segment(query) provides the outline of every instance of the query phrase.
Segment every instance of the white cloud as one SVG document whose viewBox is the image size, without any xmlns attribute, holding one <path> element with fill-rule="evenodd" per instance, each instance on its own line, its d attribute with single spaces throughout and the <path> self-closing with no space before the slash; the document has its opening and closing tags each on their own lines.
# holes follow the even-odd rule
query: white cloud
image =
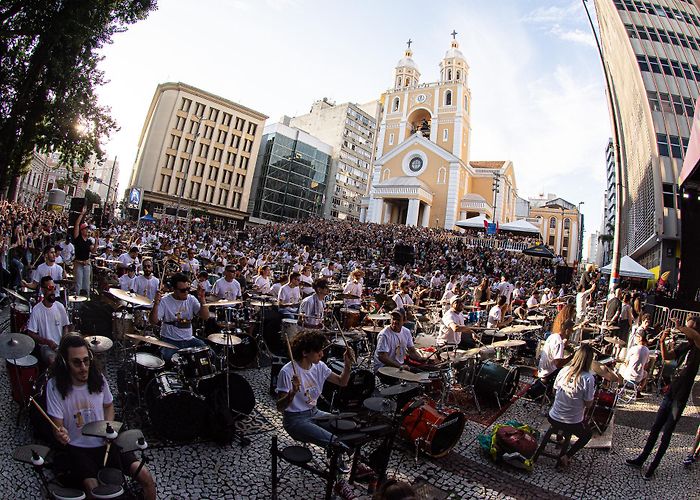
<svg viewBox="0 0 700 500">
<path fill-rule="evenodd" d="M 574 29 L 570 30 L 564 29 L 558 24 L 550 29 L 550 33 L 563 40 L 583 44 L 593 48 L 596 47 L 594 35 L 590 31 L 586 31 L 579 29 Z"/>
<path fill-rule="evenodd" d="M 535 24 L 558 23 L 569 20 L 581 10 L 581 4 L 577 1 L 571 1 L 568 5 L 563 7 L 557 6 L 540 7 L 523 16 L 522 20 L 526 22 Z"/>
</svg>

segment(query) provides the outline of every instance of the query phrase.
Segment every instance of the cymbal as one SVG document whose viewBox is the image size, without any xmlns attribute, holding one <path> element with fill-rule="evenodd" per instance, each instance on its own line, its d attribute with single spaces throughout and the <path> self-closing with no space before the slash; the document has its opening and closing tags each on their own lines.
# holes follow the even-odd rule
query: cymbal
<svg viewBox="0 0 700 500">
<path fill-rule="evenodd" d="M 269 307 L 273 305 L 274 303 L 273 301 L 265 299 L 255 299 L 257 300 L 252 300 L 250 301 L 250 305 L 254 307 Z"/>
<path fill-rule="evenodd" d="M 391 377 L 412 382 L 419 382 L 425 378 L 419 374 L 413 373 L 407 370 L 397 368 L 395 367 L 385 366 L 378 369 L 379 373 Z"/>
<path fill-rule="evenodd" d="M 372 314 L 368 315 L 368 319 L 375 321 L 384 321 L 392 319 L 390 314 L 382 313 L 378 313 L 380 314 Z"/>
<path fill-rule="evenodd" d="M 27 335 L 19 333 L 6 333 L 1 335 L 0 336 L 0 357 L 7 359 L 16 359 L 24 357 L 31 353 L 35 345 L 35 341 Z"/>
<path fill-rule="evenodd" d="M 616 337 L 607 336 L 603 338 L 608 343 L 617 345 L 622 347 L 626 345 L 625 341 Z"/>
<path fill-rule="evenodd" d="M 609 381 L 615 381 L 617 378 L 616 373 L 606 366 L 595 360 L 593 360 L 591 367 L 594 373 Z"/>
<path fill-rule="evenodd" d="M 33 465 L 33 461 L 32 457 L 34 453 L 45 459 L 50 451 L 50 448 L 46 446 L 37 444 L 28 444 L 20 447 L 14 450 L 13 455 L 13 459 L 26 464 Z"/>
<path fill-rule="evenodd" d="M 451 361 L 454 363 L 458 363 L 474 357 L 481 351 L 481 347 L 468 350 L 460 350 L 444 352 L 440 353 L 439 356 L 442 361 Z"/>
<path fill-rule="evenodd" d="M 395 401 L 382 397 L 372 397 L 374 398 L 369 398 L 363 401 L 363 406 L 371 411 L 382 413 L 395 413 L 397 405 Z"/>
<path fill-rule="evenodd" d="M 498 332 L 503 334 L 507 334 L 520 333 L 524 331 L 526 331 L 527 328 L 523 325 L 512 325 L 500 329 Z"/>
<path fill-rule="evenodd" d="M 488 300 L 490 301 L 480 302 L 480 306 L 489 306 L 496 305 L 497 303 L 497 301 L 495 300 Z"/>
<path fill-rule="evenodd" d="M 206 338 L 213 343 L 220 345 L 228 345 L 233 346 L 242 343 L 242 339 L 236 335 L 230 334 L 211 334 Z"/>
<path fill-rule="evenodd" d="M 86 436 L 105 438 L 107 437 L 107 424 L 112 428 L 114 432 L 118 433 L 121 428 L 123 424 L 122 422 L 107 420 L 100 420 L 85 424 L 82 428 L 82 434 Z"/>
<path fill-rule="evenodd" d="M 95 260 L 99 259 L 106 263 L 113 264 L 121 264 L 121 261 L 117 260 L 106 259 L 104 258 L 96 257 Z"/>
<path fill-rule="evenodd" d="M 611 330 L 618 330 L 619 328 L 618 326 L 614 325 L 606 325 L 591 323 L 589 326 L 596 329 Z"/>
<path fill-rule="evenodd" d="M 4 291 L 15 299 L 24 302 L 28 302 L 27 298 L 23 296 L 11 289 L 7 288 L 3 288 Z"/>
<path fill-rule="evenodd" d="M 522 330 L 523 332 L 528 331 L 533 331 L 541 329 L 542 327 L 538 325 L 521 325 Z"/>
<path fill-rule="evenodd" d="M 133 292 L 127 291 L 122 290 L 118 288 L 109 288 L 109 293 L 119 299 L 133 304 L 140 305 L 144 305 L 149 306 L 153 304 L 153 301 L 149 298 L 145 296 L 137 294 Z"/>
<path fill-rule="evenodd" d="M 390 397 L 407 393 L 415 390 L 420 387 L 420 384 L 413 382 L 402 382 L 402 383 L 387 387 L 380 390 L 381 397 Z"/>
<path fill-rule="evenodd" d="M 542 315 L 532 315 L 528 316 L 528 319 L 534 321 L 541 321 L 546 319 L 546 316 Z"/>
<path fill-rule="evenodd" d="M 68 301 L 74 303 L 78 303 L 87 301 L 88 299 L 87 297 L 79 295 L 71 295 L 69 296 L 68 297 Z"/>
<path fill-rule="evenodd" d="M 364 326 L 363 325 L 362 330 L 367 333 L 376 334 L 380 333 L 384 328 L 385 327 L 377 326 Z"/>
<path fill-rule="evenodd" d="M 330 300 L 326 302 L 326 305 L 332 306 L 343 305 L 345 301 L 341 300 Z"/>
<path fill-rule="evenodd" d="M 357 416 L 357 413 L 351 412 L 342 412 L 337 414 L 327 414 L 317 415 L 311 418 L 312 421 L 329 421 L 336 420 L 349 419 Z"/>
<path fill-rule="evenodd" d="M 126 336 L 133 340 L 144 342 L 153 345 L 166 348 L 177 349 L 177 347 L 171 344 L 161 340 L 155 337 L 138 335 L 139 334 L 133 334 L 127 333 Z"/>
<path fill-rule="evenodd" d="M 140 439 L 144 438 L 142 431 L 138 429 L 132 429 L 121 432 L 115 442 L 118 447 L 119 447 L 121 452 L 124 453 L 133 452 L 142 449 L 138 442 Z"/>
<path fill-rule="evenodd" d="M 239 305 L 243 303 L 243 301 L 241 300 L 218 300 L 215 302 L 209 302 L 203 305 L 206 307 L 221 307 Z"/>
<path fill-rule="evenodd" d="M 526 342 L 522 340 L 506 340 L 502 341 L 498 341 L 491 344 L 492 347 L 503 348 L 509 348 L 518 347 L 526 344 Z"/>
<path fill-rule="evenodd" d="M 84 336 L 91 350 L 96 353 L 102 353 L 108 351 L 113 345 L 113 341 L 107 337 L 101 336 Z"/>
</svg>

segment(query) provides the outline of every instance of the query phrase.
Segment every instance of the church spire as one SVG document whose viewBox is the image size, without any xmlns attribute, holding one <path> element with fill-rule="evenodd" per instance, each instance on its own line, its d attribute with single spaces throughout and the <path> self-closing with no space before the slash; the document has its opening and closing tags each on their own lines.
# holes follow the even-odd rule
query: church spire
<svg viewBox="0 0 700 500">
<path fill-rule="evenodd" d="M 452 38 L 450 45 L 450 49 L 447 50 L 443 59 L 440 64 L 440 79 L 441 83 L 458 82 L 466 84 L 467 80 L 467 75 L 469 67 L 463 54 L 459 49 L 459 44 L 456 39 L 457 32 L 454 30 L 450 34 Z"/>
<path fill-rule="evenodd" d="M 414 41 L 410 39 L 406 42 L 407 47 L 404 53 L 404 57 L 400 60 L 399 60 L 395 69 L 395 89 L 401 89 L 415 86 L 418 84 L 420 76 L 420 72 L 412 57 L 413 53 L 411 49 L 411 45 Z"/>
</svg>

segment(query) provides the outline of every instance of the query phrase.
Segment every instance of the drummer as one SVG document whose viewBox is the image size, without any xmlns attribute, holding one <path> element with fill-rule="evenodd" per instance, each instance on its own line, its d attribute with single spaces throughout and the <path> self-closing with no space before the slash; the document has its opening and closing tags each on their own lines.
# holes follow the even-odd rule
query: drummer
<svg viewBox="0 0 700 500">
<path fill-rule="evenodd" d="M 505 295 L 500 295 L 498 299 L 498 303 L 490 309 L 487 322 L 487 327 L 499 329 L 508 325 L 512 322 L 512 318 L 505 318 L 505 312 L 508 307 L 507 298 Z"/>
<path fill-rule="evenodd" d="M 253 282 L 253 290 L 257 293 L 265 295 L 269 295 L 271 290 L 271 280 L 270 282 L 271 270 L 268 265 L 263 265 L 258 267 L 258 274 L 254 277 Z"/>
<path fill-rule="evenodd" d="M 56 287 L 50 275 L 40 279 L 40 284 L 43 300 L 32 309 L 27 326 L 27 333 L 36 343 L 35 351 L 39 359 L 46 365 L 53 365 L 56 355 L 56 351 L 61 339 L 70 329 L 71 324 L 64 306 L 57 299 L 55 292 Z"/>
<path fill-rule="evenodd" d="M 564 322 L 559 333 L 555 332 L 551 333 L 547 338 L 542 348 L 538 366 L 537 380 L 528 391 L 528 396 L 534 399 L 552 391 L 554 382 L 559 372 L 574 356 L 565 356 L 565 349 L 568 339 L 573 332 L 574 325 L 574 321 L 570 319 Z"/>
<path fill-rule="evenodd" d="M 162 296 L 160 290 L 156 293 L 149 319 L 152 325 L 157 325 L 162 322 L 160 332 L 163 339 L 169 343 L 175 345 L 176 349 L 168 348 L 161 348 L 161 352 L 165 360 L 169 362 L 177 350 L 183 348 L 205 346 L 205 342 L 193 336 L 192 321 L 197 314 L 205 322 L 209 317 L 209 309 L 205 305 L 205 295 L 203 289 L 198 290 L 197 297 L 189 294 L 189 278 L 183 274 L 179 273 L 171 278 L 173 289 L 173 293 Z"/>
<path fill-rule="evenodd" d="M 645 369 L 650 357 L 650 352 L 647 346 L 647 338 L 645 330 L 639 330 L 633 335 L 634 345 L 627 350 L 626 358 L 619 372 L 626 383 L 633 384 L 637 389 L 637 398 L 642 398 L 641 391 L 645 389 L 647 378 L 647 373 Z"/>
<path fill-rule="evenodd" d="M 472 329 L 466 326 L 463 313 L 463 300 L 460 296 L 455 296 L 450 299 L 450 310 L 445 313 L 442 318 L 440 331 L 436 343 L 438 346 L 449 345 L 457 345 L 462 349 L 469 349 L 475 347 L 475 343 Z"/>
<path fill-rule="evenodd" d="M 53 431 L 54 437 L 67 453 L 66 461 L 72 477 L 81 482 L 86 492 L 90 492 L 98 486 L 97 473 L 102 468 L 106 450 L 104 439 L 82 435 L 82 430 L 85 424 L 103 420 L 114 420 L 113 398 L 107 381 L 100 371 L 84 338 L 77 334 L 65 335 L 61 341 L 59 349 L 59 362 L 53 367 L 53 375 L 48 381 L 46 390 L 47 404 L 47 412 L 58 429 Z M 113 446 L 106 464 L 117 469 L 120 465 L 125 474 L 134 475 L 141 464 L 133 453 L 121 453 L 117 446 Z M 143 497 L 150 500 L 156 498 L 156 487 L 154 479 L 147 467 L 143 466 L 135 478 L 143 489 Z"/>
<path fill-rule="evenodd" d="M 200 287 L 204 289 L 206 295 L 211 294 L 212 286 L 208 279 L 209 277 L 207 270 L 200 270 L 196 278 L 191 285 L 191 290 L 195 291 L 200 288 Z"/>
<path fill-rule="evenodd" d="M 278 310 L 283 318 L 296 318 L 299 313 L 299 305 L 301 300 L 300 295 L 300 273 L 296 272 L 289 273 L 289 275 L 287 283 L 281 287 L 278 293 Z"/>
<path fill-rule="evenodd" d="M 415 327 L 415 323 L 408 321 L 413 319 L 412 313 L 408 310 L 407 306 L 412 306 L 414 303 L 410 293 L 409 284 L 408 280 L 402 280 L 399 284 L 399 291 L 394 294 L 392 298 L 396 304 L 396 309 L 404 316 L 404 324 L 411 332 Z"/>
<path fill-rule="evenodd" d="M 127 273 L 120 276 L 118 281 L 120 289 L 126 291 L 134 291 L 135 270 L 135 266 L 132 264 L 127 267 Z"/>
<path fill-rule="evenodd" d="M 363 288 L 362 281 L 363 283 L 364 272 L 359 269 L 355 269 L 350 273 L 348 282 L 343 289 L 343 294 L 347 296 L 350 295 L 357 298 L 347 297 L 344 298 L 344 303 L 345 307 L 353 309 L 360 310 L 361 306 L 361 299 L 363 292 Z"/>
<path fill-rule="evenodd" d="M 44 262 L 41 264 L 34 270 L 31 283 L 22 280 L 22 285 L 28 288 L 36 290 L 40 288 L 40 282 L 43 277 L 47 276 L 51 277 L 54 282 L 65 278 L 65 270 L 56 263 L 56 256 L 55 247 L 51 246 L 46 246 L 43 251 Z M 57 285 L 53 293 L 58 297 L 60 297 L 60 289 Z"/>
<path fill-rule="evenodd" d="M 396 311 L 391 311 L 391 323 L 383 329 L 378 335 L 377 340 L 377 345 L 374 352 L 372 367 L 375 375 L 382 366 L 390 366 L 400 368 L 404 367 L 405 360 L 407 356 L 416 360 L 424 360 L 420 352 L 416 350 L 411 333 L 407 328 L 403 327 L 403 318 L 400 312 Z"/>
<path fill-rule="evenodd" d="M 122 253 L 117 259 L 119 262 L 119 268 L 126 269 L 131 265 L 134 265 L 137 270 L 140 266 L 140 262 L 138 258 L 138 247 L 132 245 L 127 254 L 127 252 Z"/>
<path fill-rule="evenodd" d="M 242 295 L 241 286 L 238 280 L 234 278 L 236 271 L 236 266 L 233 264 L 228 264 L 224 270 L 224 276 L 220 278 L 216 281 L 211 289 L 211 294 L 219 299 L 228 300 L 235 300 L 240 299 Z"/>
<path fill-rule="evenodd" d="M 321 278 L 314 280 L 313 287 L 314 293 L 301 301 L 299 311 L 300 315 L 299 320 L 300 324 L 305 328 L 319 329 L 323 327 L 325 305 L 324 300 L 329 292 L 329 284 L 327 280 Z"/>
<path fill-rule="evenodd" d="M 305 265 L 301 271 L 300 282 L 300 289 L 302 296 L 306 297 L 314 293 L 313 283 L 312 270 L 310 265 Z"/>
<path fill-rule="evenodd" d="M 148 297 L 150 300 L 154 300 L 160 285 L 160 280 L 153 275 L 153 262 L 150 258 L 143 261 L 143 274 L 137 275 L 134 279 L 133 289 L 135 293 Z M 143 306 L 147 308 L 151 306 Z"/>
</svg>

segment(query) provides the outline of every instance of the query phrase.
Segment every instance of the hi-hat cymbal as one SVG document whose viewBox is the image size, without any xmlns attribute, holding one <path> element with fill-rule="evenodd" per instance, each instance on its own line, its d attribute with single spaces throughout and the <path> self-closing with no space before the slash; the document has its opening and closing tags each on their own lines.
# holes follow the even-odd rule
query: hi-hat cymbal
<svg viewBox="0 0 700 500">
<path fill-rule="evenodd" d="M 387 387 L 380 390 L 381 397 L 390 397 L 407 393 L 412 391 L 420 387 L 420 384 L 413 382 L 402 382 L 402 383 Z"/>
<path fill-rule="evenodd" d="M 124 423 L 118 421 L 104 420 L 99 420 L 101 421 L 96 421 L 85 424 L 82 428 L 82 434 L 86 436 L 98 437 L 102 438 L 106 438 L 108 433 L 107 426 L 109 425 L 114 432 L 118 433 Z"/>
<path fill-rule="evenodd" d="M 501 348 L 512 348 L 521 346 L 526 344 L 526 342 L 522 340 L 506 340 L 502 341 L 498 341 L 491 344 L 492 347 Z"/>
<path fill-rule="evenodd" d="M 0 357 L 7 359 L 19 359 L 31 353 L 35 345 L 35 341 L 27 335 L 20 333 L 7 333 L 0 335 Z"/>
<path fill-rule="evenodd" d="M 363 326 L 362 329 L 364 332 L 372 334 L 377 334 L 381 332 L 384 328 L 385 327 L 377 326 Z"/>
<path fill-rule="evenodd" d="M 33 465 L 33 455 L 35 454 L 42 458 L 46 458 L 50 450 L 50 448 L 46 446 L 37 444 L 28 444 L 20 447 L 14 450 L 13 455 L 13 459 L 26 464 Z"/>
<path fill-rule="evenodd" d="M 3 288 L 4 291 L 15 299 L 24 302 L 28 302 L 27 298 L 23 296 L 11 289 L 7 288 Z"/>
<path fill-rule="evenodd" d="M 381 313 L 377 314 L 372 314 L 368 315 L 368 319 L 375 321 L 386 321 L 391 319 L 391 315 L 389 314 L 384 313 Z"/>
<path fill-rule="evenodd" d="M 72 303 L 78 303 L 87 301 L 89 299 L 85 296 L 79 295 L 71 295 L 69 296 L 68 297 L 68 301 Z"/>
<path fill-rule="evenodd" d="M 619 328 L 618 326 L 614 325 L 607 325 L 591 323 L 587 326 L 589 326 L 592 328 L 606 330 L 618 330 Z"/>
<path fill-rule="evenodd" d="M 96 353 L 102 353 L 108 351 L 113 345 L 113 341 L 107 337 L 103 336 L 85 336 L 86 339 L 91 350 Z"/>
<path fill-rule="evenodd" d="M 154 337 L 138 335 L 139 334 L 131 334 L 127 333 L 126 336 L 133 340 L 139 341 L 153 345 L 166 348 L 177 349 L 176 346 L 161 340 Z"/>
<path fill-rule="evenodd" d="M 343 305 L 345 301 L 341 300 L 328 300 L 330 301 L 326 301 L 326 305 L 331 306 Z"/>
<path fill-rule="evenodd" d="M 497 303 L 497 301 L 495 300 L 488 300 L 490 301 L 480 302 L 480 306 L 489 306 L 496 305 Z"/>
<path fill-rule="evenodd" d="M 220 345 L 228 345 L 232 346 L 240 344 L 242 342 L 241 338 L 235 335 L 231 334 L 222 334 L 211 334 L 206 338 L 213 343 Z"/>
<path fill-rule="evenodd" d="M 214 302 L 209 302 L 205 304 L 205 307 L 221 307 L 239 305 L 243 303 L 243 301 L 241 300 L 218 300 Z"/>
<path fill-rule="evenodd" d="M 413 373 L 409 371 L 394 367 L 386 366 L 379 368 L 379 373 L 394 378 L 411 382 L 419 382 L 425 378 L 419 374 Z"/>
<path fill-rule="evenodd" d="M 140 305 L 150 306 L 154 303 L 150 298 L 129 291 L 125 291 L 118 288 L 109 288 L 109 293 L 119 299 L 133 304 Z"/>
<path fill-rule="evenodd" d="M 605 338 L 603 339 L 608 343 L 617 345 L 622 347 L 626 345 L 625 341 L 619 338 L 610 336 L 603 337 Z"/>
</svg>

